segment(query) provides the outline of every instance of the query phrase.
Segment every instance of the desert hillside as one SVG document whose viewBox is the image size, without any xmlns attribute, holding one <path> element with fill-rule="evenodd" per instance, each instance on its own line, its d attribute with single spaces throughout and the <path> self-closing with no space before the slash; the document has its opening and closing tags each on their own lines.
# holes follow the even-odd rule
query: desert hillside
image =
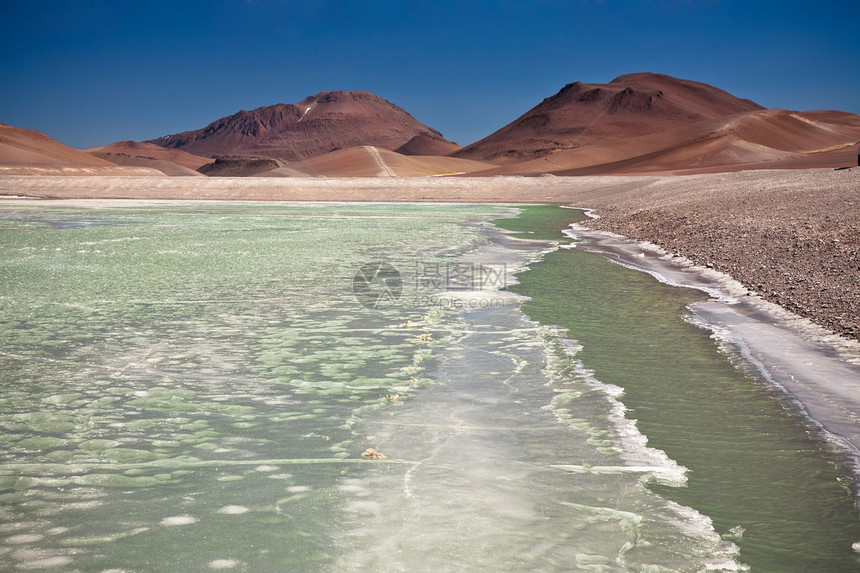
<svg viewBox="0 0 860 573">
<path fill-rule="evenodd" d="M 73 175 L 114 172 L 178 176 L 267 177 L 375 177 L 541 175 L 675 175 L 769 169 L 839 168 L 856 165 L 860 133 L 860 115 L 824 110 L 803 112 L 766 108 L 707 84 L 659 74 L 639 73 L 620 76 L 605 84 L 573 82 L 491 135 L 462 148 L 395 105 L 367 91 L 325 91 L 293 104 L 280 104 L 240 112 L 217 120 L 202 129 L 170 135 L 146 142 L 123 141 L 82 151 L 70 148 L 38 132 L 0 125 L 0 165 L 4 173 Z"/>
<path fill-rule="evenodd" d="M 801 168 L 846 166 L 856 161 L 854 145 L 860 142 L 860 116 L 834 111 L 797 112 L 768 109 L 709 85 L 659 74 L 644 73 L 621 76 L 606 84 L 573 83 L 568 85 L 495 133 L 456 152 L 454 156 L 495 162 L 500 166 L 479 175 L 543 174 L 572 175 L 607 174 L 668 174 L 731 171 L 766 168 Z"/>
<path fill-rule="evenodd" d="M 201 167 L 212 162 L 212 158 L 194 155 L 178 149 L 169 149 L 150 143 L 130 141 L 121 141 L 104 146 L 86 149 L 85 151 L 97 157 L 119 164 L 134 160 L 152 160 L 169 162 L 195 171 Z"/>
<path fill-rule="evenodd" d="M 327 91 L 308 97 L 296 104 L 279 104 L 237 113 L 217 120 L 201 129 L 162 137 L 149 142 L 169 149 L 178 149 L 206 157 L 261 157 L 292 161 L 304 160 L 338 149 L 368 145 L 394 150 L 421 134 L 430 140 L 445 141 L 439 132 L 421 123 L 401 108 L 369 92 L 363 91 Z"/>
</svg>

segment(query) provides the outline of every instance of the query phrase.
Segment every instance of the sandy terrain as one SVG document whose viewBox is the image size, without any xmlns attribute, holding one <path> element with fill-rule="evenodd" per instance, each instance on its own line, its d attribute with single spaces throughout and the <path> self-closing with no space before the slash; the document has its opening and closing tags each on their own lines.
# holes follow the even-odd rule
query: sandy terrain
<svg viewBox="0 0 860 573">
<path fill-rule="evenodd" d="M 536 177 L 454 178 L 448 177 L 328 179 L 282 178 L 57 177 L 0 176 L 0 195 L 54 198 L 82 198 L 341 201 L 435 201 L 446 202 L 559 203 L 592 208 L 601 218 L 588 224 L 593 228 L 616 232 L 634 238 L 653 242 L 694 262 L 727 273 L 758 295 L 848 338 L 860 340 L 860 168 L 744 172 L 667 177 Z"/>
<path fill-rule="evenodd" d="M 305 176 L 326 177 L 416 177 L 432 175 L 445 175 L 467 173 L 484 170 L 493 165 L 482 162 L 450 157 L 426 155 L 406 155 L 373 146 L 360 146 L 339 150 L 287 165 L 289 172 L 266 174 L 272 176 L 295 176 L 296 172 Z"/>
<path fill-rule="evenodd" d="M 97 158 L 83 151 L 71 148 L 56 141 L 44 134 L 36 131 L 0 124 L 0 165 L 94 165 L 109 166 L 113 164 L 103 159 Z"/>
<path fill-rule="evenodd" d="M 205 176 L 204 174 L 173 162 L 141 156 L 133 156 L 122 153 L 101 153 L 98 157 L 105 159 L 119 166 L 132 167 L 142 167 L 155 169 L 168 176 L 200 177 Z"/>
<path fill-rule="evenodd" d="M 13 164 L 5 165 L 0 162 L 0 176 L 9 176 L 92 177 L 96 176 L 103 177 L 162 177 L 166 175 L 163 171 L 153 167 L 135 166 L 123 166 L 114 164 L 104 165 L 80 165 L 60 163 L 54 164 Z"/>
<path fill-rule="evenodd" d="M 168 149 L 154 144 L 131 141 L 120 141 L 109 145 L 86 149 L 85 151 L 97 157 L 122 165 L 128 165 L 129 159 L 149 159 L 155 161 L 170 162 L 191 170 L 195 171 L 204 165 L 213 163 L 211 158 L 193 155 L 184 151 L 175 149 Z M 172 173 L 165 173 L 172 176 Z"/>
</svg>

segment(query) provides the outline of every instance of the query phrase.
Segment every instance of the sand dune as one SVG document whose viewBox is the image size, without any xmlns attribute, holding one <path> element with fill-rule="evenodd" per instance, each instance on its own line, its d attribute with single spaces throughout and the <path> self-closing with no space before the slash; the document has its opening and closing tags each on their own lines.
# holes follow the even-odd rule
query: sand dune
<svg viewBox="0 0 860 573">
<path fill-rule="evenodd" d="M 129 166 L 153 168 L 168 176 L 184 176 L 199 177 L 204 175 L 199 172 L 178 164 L 168 161 L 149 158 L 144 157 L 130 156 L 123 154 L 105 154 L 101 157 L 121 166 Z"/>
<path fill-rule="evenodd" d="M 198 177 L 204 175 L 196 171 L 169 161 L 162 160 L 146 157 L 136 156 L 132 156 L 122 153 L 99 153 L 97 156 L 120 166 L 151 168 L 157 170 L 163 174 L 170 176 L 193 176 Z"/>
</svg>

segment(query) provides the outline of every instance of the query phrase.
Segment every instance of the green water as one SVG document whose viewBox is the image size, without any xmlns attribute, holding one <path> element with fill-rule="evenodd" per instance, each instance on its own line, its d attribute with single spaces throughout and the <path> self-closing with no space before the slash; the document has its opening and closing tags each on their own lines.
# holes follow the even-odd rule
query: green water
<svg viewBox="0 0 860 573">
<path fill-rule="evenodd" d="M 491 222 L 497 227 L 513 232 L 515 237 L 522 239 L 526 239 L 542 241 L 551 241 L 563 244 L 571 243 L 571 239 L 562 233 L 571 223 L 579 221 L 584 218 L 582 211 L 562 208 L 556 205 L 526 205 L 517 207 L 519 214 L 514 218 L 498 219 Z"/>
<path fill-rule="evenodd" d="M 461 271 L 537 257 L 537 250 L 512 255 L 481 222 L 511 214 L 509 207 L 461 205 L 330 205 L 9 201 L 0 212 L 0 568 L 95 571 L 560 571 L 658 571 L 732 567 L 731 546 L 714 534 L 707 515 L 720 535 L 740 524 L 745 534 L 731 538 L 754 571 L 844 571 L 857 566 L 849 546 L 859 538 L 846 475 L 835 457 L 761 385 L 734 370 L 706 333 L 680 319 L 697 293 L 668 287 L 588 253 L 560 250 L 517 278 L 534 299 L 522 308 L 537 321 L 565 326 L 583 348 L 571 358 L 557 332 L 529 321 L 510 295 L 497 305 L 491 284 L 464 290 Z M 625 388 L 622 399 L 654 446 L 690 469 L 687 488 L 670 487 L 676 466 L 649 453 L 620 429 L 606 388 L 591 381 L 577 359 L 601 381 Z M 359 268 L 382 259 L 400 271 L 402 295 L 382 306 L 364 304 L 352 293 Z M 554 238 L 577 211 L 538 206 L 523 208 L 527 218 L 500 223 L 530 239 Z M 428 290 L 428 284 L 454 273 L 449 292 Z M 372 447 L 388 459 L 362 457 Z"/>
<path fill-rule="evenodd" d="M 503 214 L 496 207 L 175 204 L 103 202 L 82 205 L 34 201 L 5 204 L 0 214 L 0 398 L 0 561 L 11 568 L 65 570 L 182 571 L 224 569 L 251 571 L 320 570 L 332 557 L 331 527 L 340 505 L 336 498 L 337 482 L 369 463 L 352 427 L 357 420 L 396 401 L 405 401 L 426 384 L 434 347 L 445 344 L 451 333 L 446 309 L 417 306 L 409 275 L 416 260 L 442 262 L 487 240 L 482 229 L 464 222 Z M 387 308 L 367 308 L 356 301 L 351 286 L 360 265 L 382 257 L 404 270 L 403 298 Z"/>
<path fill-rule="evenodd" d="M 703 298 L 700 292 L 663 285 L 647 274 L 623 268 L 596 254 L 573 249 L 553 252 L 519 276 L 514 291 L 531 297 L 522 310 L 537 322 L 566 327 L 568 336 L 582 346 L 575 356 L 599 381 L 624 388 L 622 400 L 653 448 L 659 448 L 690 471 L 686 488 L 649 487 L 658 493 L 710 516 L 718 533 L 734 539 L 741 551 L 739 560 L 756 572 L 860 571 L 860 561 L 850 546 L 860 539 L 860 524 L 850 489 L 851 479 L 838 455 L 821 440 L 760 381 L 738 371 L 716 345 L 709 332 L 684 321 L 688 305 Z M 740 525 L 742 537 L 729 532 Z"/>
</svg>

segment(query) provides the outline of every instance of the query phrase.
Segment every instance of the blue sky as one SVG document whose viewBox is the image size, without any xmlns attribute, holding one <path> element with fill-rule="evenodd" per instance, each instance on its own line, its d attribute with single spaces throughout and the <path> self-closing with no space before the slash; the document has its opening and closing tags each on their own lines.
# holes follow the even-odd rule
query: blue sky
<svg viewBox="0 0 860 573">
<path fill-rule="evenodd" d="M 444 2 L 222 0 L 161 2 L 0 0 L 0 122 L 41 131 L 70 146 L 84 148 L 126 139 L 143 140 L 200 127 L 235 111 L 279 103 L 293 103 L 324 90 L 368 90 L 394 103 L 463 146 L 497 130 L 572 81 L 603 83 L 625 73 L 652 71 L 705 82 L 765 106 L 799 110 L 836 109 L 860 114 L 860 2 L 669 0 L 472 1 Z"/>
</svg>

